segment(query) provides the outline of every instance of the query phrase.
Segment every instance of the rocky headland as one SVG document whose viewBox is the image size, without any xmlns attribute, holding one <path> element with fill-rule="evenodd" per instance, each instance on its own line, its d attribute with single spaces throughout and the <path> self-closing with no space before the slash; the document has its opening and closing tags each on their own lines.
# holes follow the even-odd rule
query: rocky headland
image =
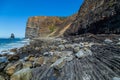
<svg viewBox="0 0 120 80">
<path fill-rule="evenodd" d="M 33 39 L 31 38 L 46 37 L 55 37 L 62 36 L 64 32 L 68 29 L 71 24 L 75 19 L 76 18 L 76 14 L 73 15 L 68 17 L 60 17 L 46 16 L 40 16 L 30 17 L 28 20 L 27 24 L 26 33 L 25 37 L 28 38 Z"/>
<path fill-rule="evenodd" d="M 120 32 L 120 25 L 119 27 L 120 23 L 120 1 L 118 0 L 84 0 L 84 2 L 82 6 L 81 6 L 77 16 L 73 23 L 72 23 L 70 27 L 65 33 L 66 36 L 69 35 L 83 34 L 86 33 L 101 34 L 105 33 L 106 34 L 119 34 Z"/>
<path fill-rule="evenodd" d="M 16 54 L 6 54 L 0 55 L 0 80 L 120 80 L 120 40 L 119 29 L 120 29 L 119 25 L 120 21 L 119 18 L 120 4 L 118 0 L 85 0 L 83 4 L 78 12 L 79 13 L 69 17 L 48 17 L 44 16 L 38 17 L 37 16 L 29 18 L 27 23 L 26 34 L 26 38 L 30 38 L 31 39 L 30 44 L 25 46 L 18 49 L 14 49 L 10 50 Z"/>
</svg>

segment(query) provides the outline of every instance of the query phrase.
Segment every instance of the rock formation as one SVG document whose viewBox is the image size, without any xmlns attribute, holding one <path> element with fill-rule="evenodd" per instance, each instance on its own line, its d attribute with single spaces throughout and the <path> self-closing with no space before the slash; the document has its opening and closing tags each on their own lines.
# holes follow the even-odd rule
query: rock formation
<svg viewBox="0 0 120 80">
<path fill-rule="evenodd" d="M 10 38 L 13 39 L 15 38 L 14 34 L 12 32 Z"/>
<path fill-rule="evenodd" d="M 62 17 L 48 17 L 44 16 L 38 17 L 32 17 L 28 19 L 28 21 L 26 31 L 26 38 L 32 38 L 30 45 L 27 45 L 18 49 L 15 49 L 9 50 L 16 53 L 17 54 L 1 54 L 0 57 L 0 80 L 120 80 L 120 35 L 113 34 L 109 35 L 108 34 L 109 33 L 120 33 L 119 28 L 120 23 L 119 8 L 120 10 L 119 4 L 120 4 L 118 0 L 85 0 L 84 3 L 80 9 L 76 19 L 75 18 L 76 15 L 71 16 L 66 18 Z M 46 37 L 49 36 L 61 36 L 64 34 L 65 36 L 68 35 L 74 35 L 76 36 L 58 37 L 54 38 L 55 37 Z M 96 33 L 108 33 L 106 34 L 98 34 Z M 86 35 L 81 33 L 90 33 Z M 76 35 L 77 33 L 82 35 Z M 37 38 L 40 37 L 42 38 Z"/>
<path fill-rule="evenodd" d="M 79 12 L 78 10 L 78 14 L 75 20 L 71 25 L 70 27 L 65 33 L 66 37 L 68 35 L 74 35 L 78 34 L 91 33 L 98 34 L 105 33 L 109 34 L 110 33 L 120 33 L 120 0 L 84 0 L 84 2 L 82 6 L 81 5 Z"/>
<path fill-rule="evenodd" d="M 99 34 L 104 33 L 108 34 L 113 33 L 117 34 L 120 33 L 120 27 L 119 29 L 120 21 L 120 1 L 118 0 L 85 0 L 83 4 L 78 12 L 77 16 L 75 15 L 68 17 L 48 17 L 44 16 L 38 17 L 32 17 L 28 19 L 26 31 L 26 38 L 35 38 L 39 37 L 54 36 L 59 36 L 64 34 L 65 36 L 70 35 L 74 35 L 88 33 Z"/>
<path fill-rule="evenodd" d="M 25 46 L 17 50 L 16 54 L 5 54 L 1 55 L 0 60 L 0 80 L 120 80 L 120 47 L 119 49 L 120 44 L 118 44 L 120 41 L 120 35 L 112 35 L 108 36 L 104 35 L 96 35 L 86 34 L 88 35 L 83 36 L 85 35 L 72 36 L 65 38 L 40 38 L 34 39 L 32 40 L 30 45 Z M 19 59 L 15 60 L 16 56 L 16 55 L 20 57 Z M 13 57 L 10 60 L 9 57 Z"/>
<path fill-rule="evenodd" d="M 53 36 L 62 35 L 60 34 L 64 33 L 64 27 L 66 30 L 66 28 L 70 23 L 71 25 L 71 23 L 75 18 L 76 15 L 72 15 L 74 16 L 66 17 L 54 17 L 40 16 L 31 17 L 28 19 L 26 31 L 26 36 L 25 34 L 26 38 L 35 38 L 42 37 Z"/>
</svg>

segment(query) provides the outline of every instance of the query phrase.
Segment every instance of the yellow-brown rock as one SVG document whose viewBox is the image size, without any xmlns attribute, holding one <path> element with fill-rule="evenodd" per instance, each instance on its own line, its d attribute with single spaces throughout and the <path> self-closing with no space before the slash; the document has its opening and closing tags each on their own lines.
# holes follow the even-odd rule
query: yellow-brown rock
<svg viewBox="0 0 120 80">
<path fill-rule="evenodd" d="M 57 36 L 60 35 L 58 36 L 63 35 L 61 34 L 65 32 L 65 31 L 69 26 L 67 25 L 71 24 L 71 23 L 75 18 L 76 15 L 72 15 L 74 16 L 66 17 L 56 17 L 44 16 L 40 16 L 30 17 L 28 20 L 26 30 L 26 38 L 35 38 L 42 37 L 53 36 Z"/>
<path fill-rule="evenodd" d="M 33 62 L 26 62 L 24 63 L 23 64 L 23 68 L 29 68 L 33 66 L 32 63 Z"/>
<path fill-rule="evenodd" d="M 29 61 L 34 61 L 35 59 L 35 57 L 31 57 L 30 56 Z"/>
<path fill-rule="evenodd" d="M 32 72 L 31 74 L 32 70 L 30 68 L 26 68 L 24 69 L 23 69 L 17 72 L 12 75 L 10 80 L 30 80 L 32 77 Z"/>
<path fill-rule="evenodd" d="M 50 60 L 51 63 L 53 63 L 57 61 L 58 59 L 58 57 L 57 56 L 53 56 Z"/>
<path fill-rule="evenodd" d="M 18 63 L 12 64 L 13 63 L 8 64 L 6 68 L 5 67 L 5 72 L 9 75 L 11 75 L 17 71 L 18 71 L 23 68 L 21 67 L 23 66 L 21 62 L 16 62 Z"/>
<path fill-rule="evenodd" d="M 34 62 L 37 64 L 42 65 L 44 62 L 44 57 L 40 57 Z"/>
</svg>

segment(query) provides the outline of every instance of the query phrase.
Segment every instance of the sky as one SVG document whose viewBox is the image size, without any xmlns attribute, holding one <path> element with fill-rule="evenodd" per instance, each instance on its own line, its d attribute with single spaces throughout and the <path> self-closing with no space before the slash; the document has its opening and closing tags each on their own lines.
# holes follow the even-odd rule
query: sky
<svg viewBox="0 0 120 80">
<path fill-rule="evenodd" d="M 0 37 L 10 37 L 10 34 L 13 33 L 14 33 L 16 37 L 23 37 L 25 36 L 25 32 L 27 20 L 29 17 L 36 16 L 69 16 L 73 14 L 77 13 L 80 7 L 83 2 L 83 0 L 0 0 Z"/>
</svg>

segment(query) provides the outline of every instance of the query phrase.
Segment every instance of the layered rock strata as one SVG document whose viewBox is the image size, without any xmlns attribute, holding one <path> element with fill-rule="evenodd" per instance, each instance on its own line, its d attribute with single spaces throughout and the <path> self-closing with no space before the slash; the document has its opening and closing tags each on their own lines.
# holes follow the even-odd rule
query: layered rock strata
<svg viewBox="0 0 120 80">
<path fill-rule="evenodd" d="M 66 37 L 68 35 L 75 35 L 87 33 L 101 34 L 105 33 L 108 34 L 112 33 L 119 34 L 120 32 L 120 1 L 118 0 L 84 0 L 84 2 L 82 6 L 80 8 L 78 12 L 78 14 L 75 20 L 71 25 L 67 31 L 65 33 Z"/>
<path fill-rule="evenodd" d="M 16 53 L 19 53 L 16 55 L 20 57 L 16 60 L 14 60 L 14 58 L 6 60 L 7 61 L 1 62 L 5 59 L 1 57 L 4 57 L 9 58 L 9 56 L 15 57 L 16 54 L 12 55 L 1 55 L 0 60 L 0 79 L 4 80 L 111 80 L 120 79 L 120 70 L 119 65 L 120 67 L 120 59 L 119 61 L 120 55 L 119 42 L 120 42 L 119 38 L 120 36 L 114 35 L 107 36 L 105 35 L 97 35 L 86 34 L 88 35 L 71 37 L 63 39 L 64 38 L 48 38 L 34 39 L 31 43 L 31 44 L 22 48 L 18 49 Z"/>
<path fill-rule="evenodd" d="M 68 17 L 54 17 L 44 16 L 40 16 L 30 17 L 28 20 L 26 29 L 26 33 L 25 37 L 28 38 L 32 38 L 45 37 L 52 36 L 56 36 L 60 35 L 58 36 L 62 35 L 72 22 L 75 18 L 76 17 L 76 13 L 75 15 Z"/>
</svg>

